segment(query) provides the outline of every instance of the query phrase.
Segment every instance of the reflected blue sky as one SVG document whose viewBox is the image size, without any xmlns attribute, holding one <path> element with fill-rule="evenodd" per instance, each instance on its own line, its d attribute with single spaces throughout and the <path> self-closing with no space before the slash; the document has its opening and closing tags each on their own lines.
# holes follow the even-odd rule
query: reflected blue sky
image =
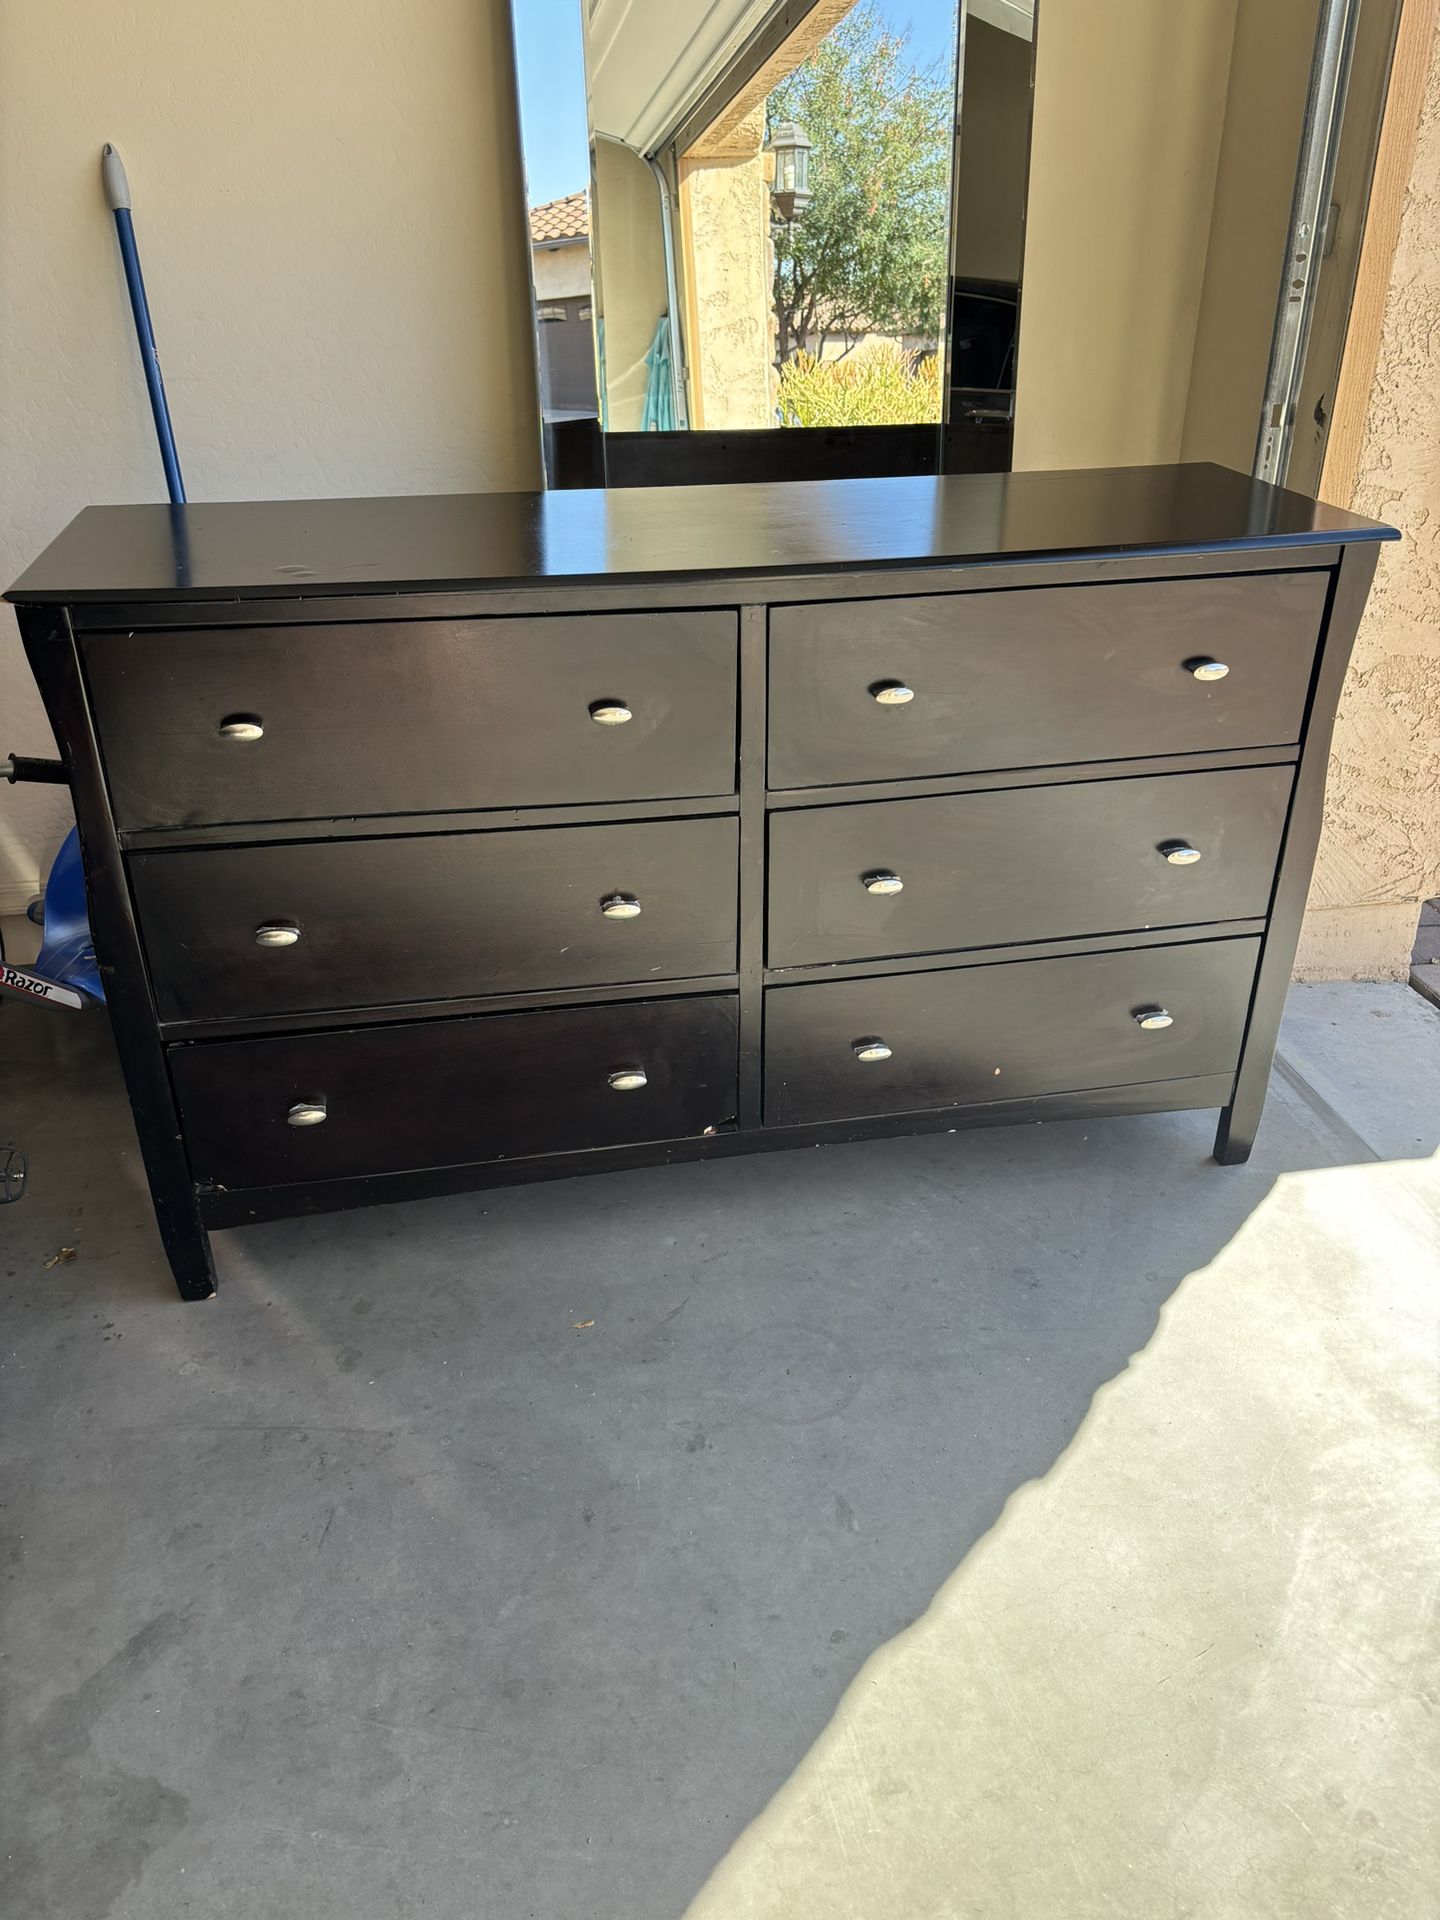
<svg viewBox="0 0 1440 1920">
<path fill-rule="evenodd" d="M 512 10 L 528 195 L 532 207 L 588 187 L 589 169 L 587 118 L 583 68 L 581 0 L 518 0 Z"/>
<path fill-rule="evenodd" d="M 588 145 L 581 24 L 582 0 L 517 0 L 513 13 L 528 194 L 531 206 L 562 197 L 588 186 Z M 892 31 L 908 34 L 911 61 L 922 68 L 950 58 L 955 36 L 955 0 L 876 0 L 876 10 Z"/>
</svg>

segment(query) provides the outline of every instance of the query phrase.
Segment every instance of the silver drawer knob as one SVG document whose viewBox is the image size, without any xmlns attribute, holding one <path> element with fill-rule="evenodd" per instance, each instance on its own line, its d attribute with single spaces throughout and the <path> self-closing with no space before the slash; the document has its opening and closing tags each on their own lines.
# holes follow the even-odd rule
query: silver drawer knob
<svg viewBox="0 0 1440 1920">
<path fill-rule="evenodd" d="M 898 681 L 883 681 L 873 684 L 869 689 L 871 696 L 877 704 L 889 707 L 901 706 L 910 703 L 915 697 L 913 689 Z"/>
<path fill-rule="evenodd" d="M 254 940 L 257 945 L 268 948 L 285 948 L 297 944 L 301 937 L 299 926 L 292 922 L 261 923 L 254 931 Z"/>
<path fill-rule="evenodd" d="M 1149 1031 L 1163 1030 L 1173 1025 L 1173 1017 L 1164 1007 L 1148 1006 L 1134 1010 L 1133 1018 L 1142 1029 Z"/>
<path fill-rule="evenodd" d="M 856 1040 L 852 1044 L 853 1052 L 858 1060 L 865 1063 L 882 1062 L 892 1057 L 892 1049 L 879 1037 L 870 1037 Z"/>
<path fill-rule="evenodd" d="M 1186 668 L 1197 681 L 1208 683 L 1221 680 L 1228 676 L 1230 670 L 1227 664 L 1208 657 L 1198 657 L 1185 662 Z"/>
<path fill-rule="evenodd" d="M 898 894 L 903 891 L 904 881 L 896 874 L 886 871 L 877 871 L 863 877 L 863 884 L 867 893 L 876 896 L 886 896 Z"/>
<path fill-rule="evenodd" d="M 230 741 L 243 742 L 257 741 L 263 737 L 265 727 L 258 717 L 251 715 L 232 715 L 221 721 L 218 730 L 220 737 Z"/>
<path fill-rule="evenodd" d="M 614 1090 L 627 1092 L 644 1088 L 648 1084 L 646 1072 L 640 1066 L 617 1068 L 607 1076 L 609 1086 Z"/>
<path fill-rule="evenodd" d="M 1168 863 L 1177 866 L 1188 866 L 1199 862 L 1203 856 L 1200 851 L 1185 841 L 1169 841 L 1161 844 L 1158 849 Z"/>
<path fill-rule="evenodd" d="M 287 1115 L 287 1123 L 293 1127 L 308 1127 L 323 1123 L 327 1117 L 327 1106 L 324 1100 L 306 1102 L 299 1102 L 291 1106 Z"/>
<path fill-rule="evenodd" d="M 612 700 L 593 702 L 589 708 L 590 717 L 598 724 L 605 726 L 618 726 L 628 722 L 633 718 L 632 710 L 621 702 Z"/>
<path fill-rule="evenodd" d="M 641 904 L 637 898 L 629 894 L 617 893 L 602 900 L 600 909 L 603 916 L 615 920 L 625 920 L 637 917 L 642 913 Z"/>
</svg>

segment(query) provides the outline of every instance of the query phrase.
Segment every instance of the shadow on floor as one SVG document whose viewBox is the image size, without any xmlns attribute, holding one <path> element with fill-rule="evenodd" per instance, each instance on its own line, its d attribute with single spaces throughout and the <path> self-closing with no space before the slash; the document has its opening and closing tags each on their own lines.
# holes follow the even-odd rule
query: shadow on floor
<svg viewBox="0 0 1440 1920">
<path fill-rule="evenodd" d="M 220 1300 L 181 1307 L 162 1267 L 103 1025 L 0 1012 L 11 1133 L 32 1158 L 31 1196 L 1 1214 L 6 1479 L 16 1576 L 7 1589 L 8 1761 L 20 1912 L 69 1920 L 295 1912 L 313 1920 L 475 1915 L 641 1920 L 678 1915 L 820 1736 L 866 1658 L 913 1623 L 1024 1483 L 1045 1477 L 1183 1280 L 1229 1245 L 1283 1171 L 1353 1158 L 1325 1113 L 1280 1083 L 1251 1166 L 1220 1171 L 1208 1158 L 1214 1116 L 1186 1115 L 890 1141 L 529 1187 L 217 1235 Z"/>
<path fill-rule="evenodd" d="M 687 1920 L 947 1920 L 956 1915 L 1148 1920 L 1160 1914 L 1422 1919 L 1440 1911 L 1440 1859 L 1433 1840 L 1440 1757 L 1427 1685 L 1440 1566 L 1440 1465 L 1434 1445 L 1440 1329 L 1440 1162 L 1369 1162 L 1283 1176 L 1229 1244 L 1171 1295 L 1148 1347 L 1098 1392 L 1076 1435 L 1050 1470 L 1012 1495 L 1000 1519 L 950 1576 L 923 1617 L 871 1656 L 805 1759 L 706 1884 Z"/>
</svg>

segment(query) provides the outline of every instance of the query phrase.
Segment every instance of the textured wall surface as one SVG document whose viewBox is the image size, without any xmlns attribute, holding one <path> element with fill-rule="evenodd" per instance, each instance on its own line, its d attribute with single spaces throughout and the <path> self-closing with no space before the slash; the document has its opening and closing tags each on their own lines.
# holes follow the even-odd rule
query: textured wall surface
<svg viewBox="0 0 1440 1920">
<path fill-rule="evenodd" d="M 592 292 L 590 247 L 586 241 L 576 244 L 550 248 L 535 248 L 532 257 L 533 286 L 536 300 L 590 297 Z"/>
<path fill-rule="evenodd" d="M 1406 972 L 1421 901 L 1440 889 L 1440 41 L 1437 36 L 1392 272 L 1354 506 L 1398 525 L 1404 542 L 1384 550 L 1342 699 L 1331 764 L 1325 827 L 1297 969 L 1303 977 L 1400 977 Z"/>
<path fill-rule="evenodd" d="M 0 517 L 0 571 L 6 584 L 85 503 L 164 498 L 161 478 L 97 156 L 111 139 L 129 168 L 150 295 L 189 492 L 196 499 L 426 492 L 531 486 L 538 473 L 524 227 L 506 0 L 241 0 L 222 6 L 175 0 L 25 0 L 0 12 L 0 315 L 4 510 Z M 0 911 L 27 898 L 69 822 L 62 790 L 0 788 Z M 49 752 L 48 734 L 7 609 L 0 630 L 0 751 Z"/>
<path fill-rule="evenodd" d="M 693 423 L 708 429 L 764 429 L 773 423 L 771 318 L 773 262 L 769 233 L 769 159 L 763 152 L 764 128 L 763 106 L 758 106 L 727 135 L 728 152 L 716 152 L 708 142 L 704 156 L 681 161 L 681 211 L 686 230 L 685 263 Z"/>
</svg>

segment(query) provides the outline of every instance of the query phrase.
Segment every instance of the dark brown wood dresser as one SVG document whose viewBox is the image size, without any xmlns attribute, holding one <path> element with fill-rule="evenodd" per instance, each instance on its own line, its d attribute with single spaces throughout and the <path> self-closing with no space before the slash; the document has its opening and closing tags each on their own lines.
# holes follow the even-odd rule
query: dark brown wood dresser
<svg viewBox="0 0 1440 1920">
<path fill-rule="evenodd" d="M 165 1248 L 186 1298 L 215 1290 L 207 1229 L 410 1196 L 763 1148 L 1021 1120 L 1218 1107 L 1218 1160 L 1244 1160 L 1257 1126 L 1310 875 L 1337 694 L 1385 528 L 1213 466 L 653 490 L 87 509 L 10 592 L 71 780 L 108 1002 Z"/>
</svg>

